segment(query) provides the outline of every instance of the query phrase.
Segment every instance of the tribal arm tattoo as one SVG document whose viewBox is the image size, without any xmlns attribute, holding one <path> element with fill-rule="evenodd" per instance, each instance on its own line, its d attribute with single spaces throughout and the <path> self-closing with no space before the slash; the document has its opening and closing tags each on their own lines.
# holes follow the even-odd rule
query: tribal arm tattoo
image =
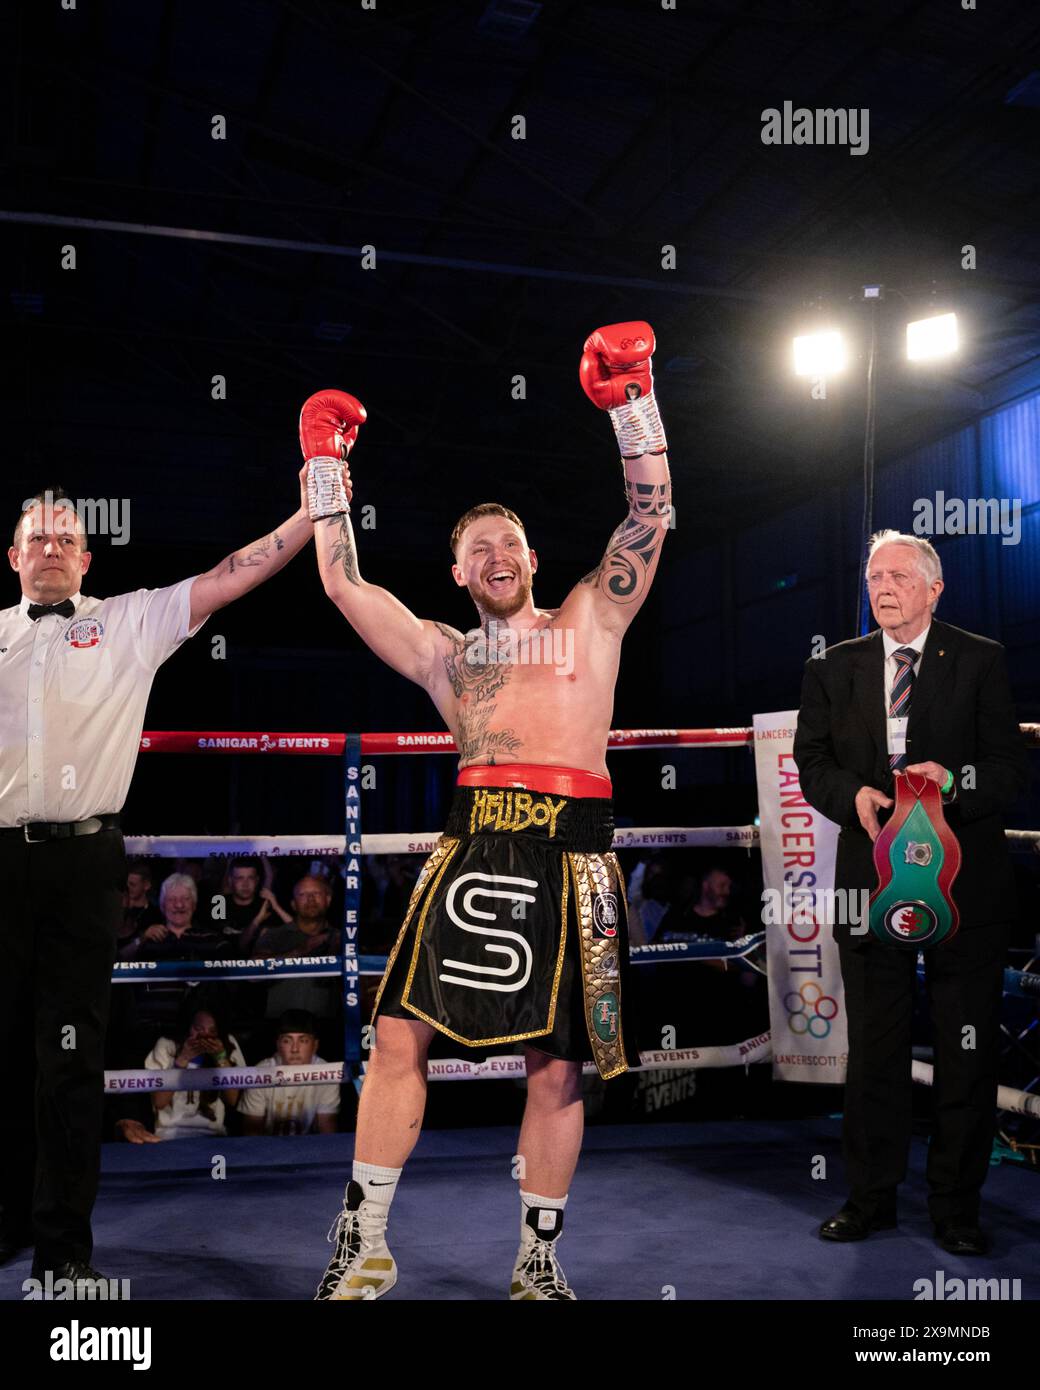
<svg viewBox="0 0 1040 1390">
<path fill-rule="evenodd" d="M 627 517 L 615 530 L 599 565 L 580 582 L 593 587 L 611 604 L 625 610 L 626 621 L 631 619 L 645 598 L 656 570 L 664 537 L 671 522 L 671 482 L 667 477 L 662 481 L 644 482 L 627 479 L 626 486 L 629 508 Z"/>
</svg>

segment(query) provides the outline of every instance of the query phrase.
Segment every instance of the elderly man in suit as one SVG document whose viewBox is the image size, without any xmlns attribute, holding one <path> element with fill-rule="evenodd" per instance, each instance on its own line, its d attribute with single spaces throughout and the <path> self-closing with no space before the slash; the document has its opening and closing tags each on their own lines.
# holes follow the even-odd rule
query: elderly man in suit
<svg viewBox="0 0 1040 1390">
<path fill-rule="evenodd" d="M 979 1226 L 980 1190 L 987 1174 L 994 1120 L 1002 978 L 1008 927 L 1014 913 L 1014 889 L 1002 815 L 1027 786 L 1027 763 L 1000 644 L 936 620 L 933 613 L 944 586 L 939 556 L 922 537 L 884 530 L 873 537 L 865 575 L 877 631 L 839 644 L 806 663 L 794 753 L 807 802 L 840 826 L 834 885 L 851 901 L 877 884 L 872 847 L 880 831 L 879 815 L 894 805 L 895 776 L 910 772 L 939 784 L 947 823 L 960 845 L 963 866 L 951 892 L 960 914 L 960 932 L 924 953 L 934 1052 L 933 1120 L 927 1165 L 929 1208 L 939 1245 L 955 1254 L 984 1254 L 988 1244 Z M 875 939 L 864 920 L 836 925 L 850 1035 L 842 1143 L 850 1191 L 845 1206 L 819 1228 L 823 1239 L 849 1242 L 897 1224 L 897 1186 L 905 1178 L 912 1120 L 911 1023 L 917 952 Z"/>
</svg>

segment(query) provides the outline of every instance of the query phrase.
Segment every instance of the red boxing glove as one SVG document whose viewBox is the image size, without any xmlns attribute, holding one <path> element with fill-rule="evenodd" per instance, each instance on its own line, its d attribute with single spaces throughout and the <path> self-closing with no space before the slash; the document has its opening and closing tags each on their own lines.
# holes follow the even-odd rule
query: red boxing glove
<svg viewBox="0 0 1040 1390">
<path fill-rule="evenodd" d="M 654 393 L 651 359 L 656 347 L 654 334 L 650 325 L 642 320 L 609 325 L 591 333 L 585 343 L 579 370 L 581 385 L 587 396 L 601 409 L 609 410 Z"/>
<path fill-rule="evenodd" d="M 302 406 L 299 423 L 299 436 L 304 459 L 309 460 L 319 457 L 346 460 L 357 438 L 359 428 L 368 418 L 364 407 L 353 395 L 337 390 L 327 390 L 313 394 Z"/>
<path fill-rule="evenodd" d="M 622 457 L 631 458 L 666 452 L 667 444 L 655 397 L 651 360 L 656 344 L 652 328 L 644 320 L 610 325 L 595 331 L 587 338 L 579 370 L 582 389 L 598 408 L 609 411 Z"/>
<path fill-rule="evenodd" d="M 360 426 L 368 418 L 365 408 L 355 397 L 339 390 L 328 390 L 313 394 L 304 404 L 299 419 L 299 436 L 303 455 L 307 463 L 306 487 L 309 518 L 314 521 L 349 513 L 350 509 L 344 481 L 344 464 L 356 440 Z"/>
</svg>

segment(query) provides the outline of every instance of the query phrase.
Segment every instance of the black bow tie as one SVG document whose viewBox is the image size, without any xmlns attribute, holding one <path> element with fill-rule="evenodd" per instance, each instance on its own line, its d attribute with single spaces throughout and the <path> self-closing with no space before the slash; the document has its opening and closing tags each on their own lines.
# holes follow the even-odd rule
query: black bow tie
<svg viewBox="0 0 1040 1390">
<path fill-rule="evenodd" d="M 28 609 L 28 617 L 34 622 L 50 614 L 56 614 L 64 618 L 71 617 L 75 611 L 75 605 L 70 598 L 54 604 L 29 604 Z"/>
</svg>

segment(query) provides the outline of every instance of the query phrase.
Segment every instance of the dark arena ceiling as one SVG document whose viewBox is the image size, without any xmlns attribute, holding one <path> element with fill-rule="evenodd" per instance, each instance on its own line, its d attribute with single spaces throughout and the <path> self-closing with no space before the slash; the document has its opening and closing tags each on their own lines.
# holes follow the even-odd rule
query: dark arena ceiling
<svg viewBox="0 0 1040 1390">
<path fill-rule="evenodd" d="M 378 566 L 444 563 L 449 526 L 470 503 L 496 497 L 520 511 L 544 554 L 569 559 L 559 578 L 595 559 L 623 504 L 611 435 L 577 388 L 576 366 L 585 334 L 601 322 L 647 317 L 658 332 L 657 383 L 671 441 L 680 546 L 695 546 L 748 516 L 765 517 L 834 478 L 857 478 L 862 447 L 862 370 L 832 385 L 825 406 L 813 409 L 786 364 L 791 332 L 825 315 L 842 317 L 864 343 L 862 284 L 886 285 L 878 458 L 972 418 L 1035 358 L 1040 272 L 1037 237 L 1040 86 L 1036 5 L 987 0 L 968 12 L 952 0 L 830 0 L 595 3 L 573 0 L 419 3 L 103 0 L 66 10 L 56 3 L 14 5 L 4 11 L 3 239 L 9 350 L 3 384 L 15 491 L 57 472 L 91 494 L 132 496 L 139 538 L 152 546 L 223 547 L 279 516 L 294 499 L 298 405 L 317 387 L 339 385 L 365 401 L 370 419 L 354 458 L 357 489 L 378 511 L 365 551 Z M 762 143 L 763 110 L 788 100 L 807 108 L 869 108 L 869 151 Z M 912 376 L 895 358 L 904 321 L 937 305 L 957 307 L 970 342 L 955 367 Z M 76 270 L 61 269 L 63 246 L 75 246 Z M 225 378 L 226 400 L 212 400 L 214 377 Z"/>
</svg>

